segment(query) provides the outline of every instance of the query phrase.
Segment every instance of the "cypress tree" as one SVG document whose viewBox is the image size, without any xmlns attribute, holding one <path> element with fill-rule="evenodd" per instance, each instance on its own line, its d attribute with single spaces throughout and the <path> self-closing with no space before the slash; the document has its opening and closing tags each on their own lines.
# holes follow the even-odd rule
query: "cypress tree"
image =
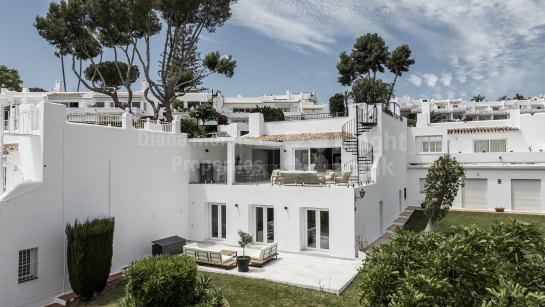
<svg viewBox="0 0 545 307">
<path fill-rule="evenodd" d="M 67 236 L 67 263 L 70 283 L 73 291 L 77 294 L 88 299 L 92 298 L 95 292 L 100 292 L 105 288 L 110 271 L 113 251 L 114 218 L 105 218 L 79 223 L 77 219 L 73 226 L 67 224 L 65 232 Z"/>
</svg>

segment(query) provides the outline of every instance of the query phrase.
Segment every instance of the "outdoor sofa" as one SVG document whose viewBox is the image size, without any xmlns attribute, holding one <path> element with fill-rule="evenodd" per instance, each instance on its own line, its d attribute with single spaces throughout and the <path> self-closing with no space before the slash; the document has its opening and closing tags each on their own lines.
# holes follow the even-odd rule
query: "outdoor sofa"
<svg viewBox="0 0 545 307">
<path fill-rule="evenodd" d="M 273 175 L 273 184 L 275 183 L 283 185 L 325 185 L 325 178 L 324 174 L 314 171 L 279 171 Z"/>
<path fill-rule="evenodd" d="M 199 247 L 197 243 L 192 243 L 184 246 L 183 249 L 185 255 L 187 255 L 193 259 L 199 264 L 204 264 L 218 266 L 228 269 L 237 266 L 235 256 L 231 255 L 222 255 L 222 253 L 218 251 L 209 250 L 205 248 Z"/>
<path fill-rule="evenodd" d="M 250 265 L 252 266 L 261 267 L 265 264 L 274 259 L 277 259 L 278 254 L 277 249 L 277 242 L 273 242 L 256 250 L 246 249 L 247 253 L 251 258 Z"/>
</svg>

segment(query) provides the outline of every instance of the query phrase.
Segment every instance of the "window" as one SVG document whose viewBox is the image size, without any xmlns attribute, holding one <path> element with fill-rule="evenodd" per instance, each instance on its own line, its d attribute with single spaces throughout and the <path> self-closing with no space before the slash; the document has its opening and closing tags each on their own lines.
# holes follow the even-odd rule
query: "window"
<svg viewBox="0 0 545 307">
<path fill-rule="evenodd" d="M 37 278 L 38 260 L 38 248 L 30 248 L 32 249 L 20 250 L 19 252 L 18 279 L 18 283 L 20 283 Z"/>
<path fill-rule="evenodd" d="M 133 101 L 132 103 L 132 107 L 137 108 L 141 108 L 141 104 L 140 101 Z"/>
<path fill-rule="evenodd" d="M 226 204 L 220 204 L 214 203 L 210 205 L 211 219 L 211 228 L 210 237 L 217 239 L 226 239 Z"/>
<path fill-rule="evenodd" d="M 442 152 L 442 136 L 417 136 L 416 138 L 416 142 L 417 150 L 419 153 L 429 153 Z"/>
<path fill-rule="evenodd" d="M 425 193 L 425 178 L 420 178 L 419 181 L 419 185 L 420 193 Z"/>
<path fill-rule="evenodd" d="M 505 139 L 503 140 L 474 140 L 474 152 L 506 152 L 506 141 Z"/>
<path fill-rule="evenodd" d="M 79 106 L 79 102 L 61 102 L 61 104 L 66 106 L 68 108 L 78 108 Z"/>
<path fill-rule="evenodd" d="M 104 108 L 105 106 L 105 102 L 96 102 L 95 107 L 100 108 Z"/>
</svg>

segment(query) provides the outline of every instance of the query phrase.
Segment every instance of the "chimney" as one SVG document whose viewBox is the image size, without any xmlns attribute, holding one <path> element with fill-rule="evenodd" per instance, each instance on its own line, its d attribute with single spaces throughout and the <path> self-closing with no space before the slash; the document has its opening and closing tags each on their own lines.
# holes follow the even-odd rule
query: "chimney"
<svg viewBox="0 0 545 307">
<path fill-rule="evenodd" d="M 53 92 L 61 92 L 61 89 L 62 81 L 58 80 L 55 82 L 55 86 Z"/>
<path fill-rule="evenodd" d="M 143 93 L 147 88 L 148 90 L 149 85 L 148 81 L 145 79 L 142 80 L 142 86 L 141 84 L 142 89 L 141 89 Z"/>
</svg>

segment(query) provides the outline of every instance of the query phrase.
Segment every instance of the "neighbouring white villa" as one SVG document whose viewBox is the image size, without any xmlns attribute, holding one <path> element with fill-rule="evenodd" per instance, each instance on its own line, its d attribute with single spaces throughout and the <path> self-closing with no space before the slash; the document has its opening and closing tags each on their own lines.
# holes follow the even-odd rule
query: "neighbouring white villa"
<svg viewBox="0 0 545 307">
<path fill-rule="evenodd" d="M 90 112 L 75 115 L 66 111 L 70 105 L 60 105 L 58 97 L 72 93 L 18 93 L 1 90 L 0 103 L 7 111 L 0 137 L 3 148 L 2 168 L 3 192 L 0 196 L 0 260 L 0 306 L 34 306 L 51 302 L 54 296 L 70 290 L 66 266 L 65 225 L 74 221 L 107 216 L 115 217 L 114 253 L 112 263 L 112 273 L 118 272 L 133 260 L 151 254 L 151 241 L 175 235 L 204 244 L 237 245 L 239 229 L 250 232 L 258 245 L 276 242 L 279 253 L 310 255 L 327 259 L 356 259 L 361 245 L 373 242 L 384 232 L 408 205 L 417 205 L 423 198 L 423 180 L 431 163 L 441 155 L 449 152 L 466 167 L 467 179 L 455 202 L 457 208 L 492 210 L 496 207 L 505 207 L 506 211 L 544 212 L 543 198 L 545 175 L 545 113 L 524 113 L 518 108 L 509 109 L 506 119 L 430 124 L 431 107 L 429 102 L 423 100 L 416 127 L 410 128 L 395 101 L 386 106 L 359 104 L 350 106 L 348 117 L 318 117 L 286 116 L 284 121 L 265 122 L 261 113 L 249 113 L 247 123 L 234 122 L 217 128 L 232 136 L 212 138 L 190 138 L 180 130 L 180 116 L 171 123 L 143 121 L 127 111 L 107 115 Z M 286 95 L 262 98 L 263 106 L 273 101 L 303 115 L 302 100 L 312 107 L 315 94 Z M 255 101 L 246 103 L 242 98 L 224 98 L 220 111 L 245 114 Z M 84 102 L 86 93 L 68 98 L 67 102 Z"/>
<path fill-rule="evenodd" d="M 402 116 L 407 117 L 410 115 L 415 115 L 422 112 L 422 108 L 424 104 L 429 104 L 429 110 L 441 117 L 441 121 L 484 120 L 499 120 L 508 118 L 510 110 L 519 109 L 521 114 L 545 112 L 545 99 L 542 95 L 531 99 L 521 100 L 482 101 L 465 101 L 461 99 L 413 99 L 409 97 L 399 97 L 392 100 L 400 106 Z"/>
<path fill-rule="evenodd" d="M 253 97 L 245 97 L 241 96 L 231 97 L 225 96 L 219 91 L 214 93 L 195 90 L 189 92 L 178 98 L 181 103 L 180 108 L 172 110 L 174 115 L 179 115 L 183 118 L 189 117 L 189 111 L 205 103 L 211 103 L 217 111 L 228 116 L 230 122 L 248 123 L 249 114 L 253 108 L 267 106 L 281 109 L 288 118 L 313 118 L 330 117 L 327 105 L 318 103 L 317 97 L 314 92 L 302 92 L 296 95 L 287 90 L 285 95 L 265 95 Z M 56 81 L 53 91 L 48 93 L 48 102 L 66 105 L 67 113 L 83 113 L 87 112 L 94 113 L 120 114 L 125 111 L 117 108 L 110 96 L 94 92 L 61 92 L 61 81 Z M 140 90 L 134 90 L 132 94 L 131 111 L 137 117 L 149 117 L 154 115 L 152 106 L 145 100 L 144 91 L 148 86 L 147 82 L 143 80 Z M 127 101 L 129 95 L 125 92 L 118 92 L 120 102 Z M 162 115 L 159 119 L 164 119 Z"/>
</svg>

